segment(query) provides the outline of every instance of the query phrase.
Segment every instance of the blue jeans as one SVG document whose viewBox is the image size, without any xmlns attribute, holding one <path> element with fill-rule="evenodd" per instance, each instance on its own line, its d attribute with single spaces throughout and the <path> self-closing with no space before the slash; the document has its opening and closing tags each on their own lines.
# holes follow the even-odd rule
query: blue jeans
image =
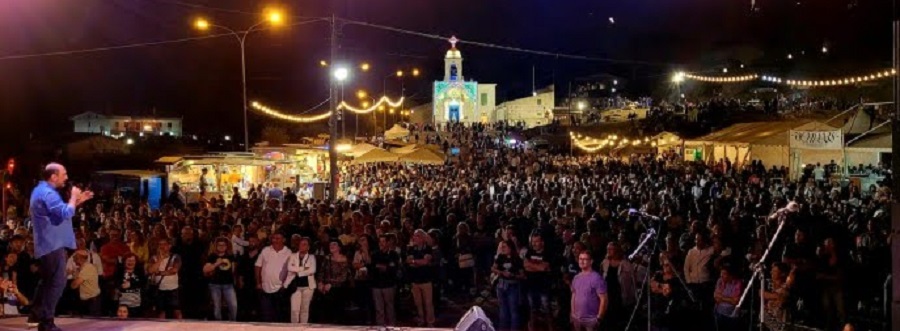
<svg viewBox="0 0 900 331">
<path fill-rule="evenodd" d="M 528 286 L 527 295 L 529 306 L 533 315 L 536 313 L 549 313 L 549 291 L 548 284 L 533 284 Z"/>
<path fill-rule="evenodd" d="M 66 284 L 66 273 L 67 253 L 65 248 L 60 248 L 40 257 L 40 279 L 36 289 L 32 306 L 32 316 L 34 320 L 43 325 L 48 325 L 52 324 L 54 319 L 56 306 L 62 295 Z"/>
<path fill-rule="evenodd" d="M 235 289 L 233 284 L 209 284 L 208 286 L 213 303 L 214 315 L 214 320 L 222 320 L 222 316 L 221 312 L 222 306 L 222 301 L 224 300 L 228 308 L 229 316 L 229 321 L 235 321 L 238 308 L 237 307 L 237 299 Z"/>
<path fill-rule="evenodd" d="M 520 287 L 519 283 L 512 283 L 501 279 L 498 282 L 496 291 L 499 303 L 499 330 L 521 330 L 521 322 L 519 314 L 520 298 Z"/>
</svg>

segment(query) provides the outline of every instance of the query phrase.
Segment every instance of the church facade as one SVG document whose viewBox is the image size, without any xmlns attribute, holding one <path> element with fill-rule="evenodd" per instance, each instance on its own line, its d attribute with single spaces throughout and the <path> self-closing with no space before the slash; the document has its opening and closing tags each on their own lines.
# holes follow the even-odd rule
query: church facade
<svg viewBox="0 0 900 331">
<path fill-rule="evenodd" d="M 499 120 L 495 117 L 496 101 L 496 84 L 480 84 L 476 81 L 466 81 L 463 74 L 463 59 L 460 52 L 456 47 L 457 40 L 454 36 L 450 41 L 452 47 L 447 52 L 445 57 L 444 80 L 434 82 L 432 108 L 433 123 L 442 125 L 448 123 L 487 123 Z"/>
<path fill-rule="evenodd" d="M 447 52 L 444 59 L 444 79 L 440 81 L 435 81 L 433 91 L 431 122 L 440 125 L 448 123 L 489 123 L 499 121 L 507 121 L 511 123 L 520 123 L 529 128 L 549 124 L 553 119 L 553 110 L 555 105 L 554 90 L 552 85 L 523 98 L 507 101 L 497 106 L 496 93 L 497 84 L 483 84 L 473 80 L 466 81 L 463 72 L 463 58 L 456 46 L 458 39 L 454 37 L 449 40 L 451 47 Z M 422 119 L 428 120 L 428 116 Z"/>
</svg>

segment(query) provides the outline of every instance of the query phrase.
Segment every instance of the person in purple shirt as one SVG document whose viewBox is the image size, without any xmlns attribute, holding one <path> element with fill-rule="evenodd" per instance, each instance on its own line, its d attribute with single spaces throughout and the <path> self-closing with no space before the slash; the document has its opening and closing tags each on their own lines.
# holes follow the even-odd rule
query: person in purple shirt
<svg viewBox="0 0 900 331">
<path fill-rule="evenodd" d="M 578 254 L 578 264 L 581 272 L 576 275 L 571 283 L 572 298 L 571 301 L 571 320 L 574 331 L 595 331 L 606 312 L 608 303 L 607 292 L 607 287 L 605 282 L 601 275 L 592 269 L 593 260 L 589 252 L 585 251 Z"/>
<path fill-rule="evenodd" d="M 75 208 L 93 197 L 93 193 L 89 191 L 83 191 L 77 187 L 72 186 L 70 198 L 68 202 L 63 201 L 56 189 L 63 188 L 68 178 L 66 170 L 62 165 L 55 163 L 49 163 L 41 174 L 43 179 L 33 190 L 30 200 L 30 208 L 33 226 L 35 249 L 35 258 L 40 259 L 40 281 L 38 285 L 33 303 L 33 309 L 28 319 L 29 327 L 37 323 L 38 331 L 61 331 L 54 323 L 55 310 L 66 284 L 67 249 L 76 249 L 76 244 L 71 217 L 75 214 Z"/>
</svg>

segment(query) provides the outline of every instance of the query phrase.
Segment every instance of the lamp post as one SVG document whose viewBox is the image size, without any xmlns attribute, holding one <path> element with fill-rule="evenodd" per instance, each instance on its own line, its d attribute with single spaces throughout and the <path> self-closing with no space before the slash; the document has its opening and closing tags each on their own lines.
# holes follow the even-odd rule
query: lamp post
<svg viewBox="0 0 900 331">
<path fill-rule="evenodd" d="M 682 72 L 676 72 L 673 77 L 671 81 L 676 84 L 677 88 L 677 93 L 679 97 L 682 95 L 680 84 L 685 80 L 685 74 Z M 680 100 L 678 101 L 684 101 L 682 100 L 678 99 Z"/>
<path fill-rule="evenodd" d="M 384 76 L 383 81 L 383 95 L 386 96 L 386 82 L 388 78 L 393 77 L 397 77 L 401 84 L 401 91 L 400 96 L 402 101 L 405 94 L 405 81 L 402 79 L 406 76 L 419 77 L 421 71 L 417 68 L 411 68 L 408 72 L 403 70 L 398 70 L 391 74 Z M 387 131 L 387 111 L 385 114 L 385 121 L 384 126 Z M 400 108 L 402 109 L 404 105 L 401 103 Z"/>
<path fill-rule="evenodd" d="M 257 28 L 264 24 L 268 23 L 274 26 L 283 24 L 283 14 L 277 10 L 271 9 L 267 11 L 263 20 L 251 26 L 247 30 L 239 31 L 221 25 L 211 24 L 207 19 L 200 18 L 195 21 L 195 28 L 206 31 L 212 28 L 216 28 L 226 31 L 234 36 L 239 43 L 241 59 L 241 75 L 242 97 L 242 103 L 244 127 L 244 142 L 245 152 L 249 151 L 248 107 L 247 97 L 246 78 L 245 42 L 247 36 Z"/>
<path fill-rule="evenodd" d="M 361 101 L 367 100 L 368 98 L 368 93 L 364 90 L 359 90 L 356 94 L 357 98 Z M 358 114 L 354 112 L 355 122 L 355 126 L 354 143 L 356 138 L 357 136 L 358 138 L 358 127 L 359 129 L 358 120 Z M 364 68 L 368 68 L 368 64 L 363 64 Z M 368 108 L 366 107 L 364 106 L 364 108 Z"/>
</svg>

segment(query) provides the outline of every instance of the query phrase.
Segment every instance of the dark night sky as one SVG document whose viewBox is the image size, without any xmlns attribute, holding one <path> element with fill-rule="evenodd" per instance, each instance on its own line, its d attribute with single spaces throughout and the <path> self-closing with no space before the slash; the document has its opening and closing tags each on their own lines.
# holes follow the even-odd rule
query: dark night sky
<svg viewBox="0 0 900 331">
<path fill-rule="evenodd" d="M 346 18 L 459 38 L 555 52 L 672 64 L 668 65 L 635 65 L 569 60 L 461 45 L 467 78 L 498 84 L 498 96 L 501 100 L 523 96 L 531 92 L 531 67 L 536 66 L 538 87 L 555 82 L 562 90 L 571 78 L 609 71 L 642 82 L 630 92 L 648 91 L 674 69 L 708 70 L 725 64 L 739 46 L 760 51 L 749 67 L 799 70 L 832 74 L 847 67 L 866 72 L 890 66 L 890 0 L 793 0 L 758 0 L 759 11 L 751 14 L 749 0 L 382 0 L 297 0 L 280 2 L 294 16 L 326 16 L 334 12 Z M 161 113 L 185 117 L 186 132 L 239 133 L 241 128 L 239 50 L 234 38 L 220 38 L 176 44 L 83 54 L 0 61 L 0 113 L 6 121 L 0 137 L 8 141 L 42 130 L 71 130 L 67 117 L 87 110 L 123 113 L 147 112 L 154 106 Z M 199 36 L 190 26 L 192 18 L 201 14 L 218 23 L 240 29 L 252 25 L 259 16 L 193 8 L 166 0 L 0 0 L 0 56 L 70 50 Z M 329 25 L 321 22 L 250 35 L 247 45 L 249 97 L 277 108 L 295 111 L 310 108 L 327 98 L 324 70 L 317 63 L 328 56 Z M 425 79 L 405 81 L 408 93 L 427 98 L 431 81 L 442 76 L 442 57 L 448 46 L 446 42 L 351 25 L 343 28 L 342 50 L 347 62 L 370 61 L 375 71 L 358 75 L 347 88 L 380 91 L 383 77 L 399 68 L 421 67 Z M 178 0 L 187 3 L 257 13 L 268 0 Z M 268 119 L 251 113 L 251 131 L 258 131 Z M 388 93 L 399 91 L 398 81 L 388 79 Z M 788 52 L 798 55 L 793 64 L 784 64 Z M 817 52 L 826 42 L 830 48 L 827 56 Z"/>
</svg>

